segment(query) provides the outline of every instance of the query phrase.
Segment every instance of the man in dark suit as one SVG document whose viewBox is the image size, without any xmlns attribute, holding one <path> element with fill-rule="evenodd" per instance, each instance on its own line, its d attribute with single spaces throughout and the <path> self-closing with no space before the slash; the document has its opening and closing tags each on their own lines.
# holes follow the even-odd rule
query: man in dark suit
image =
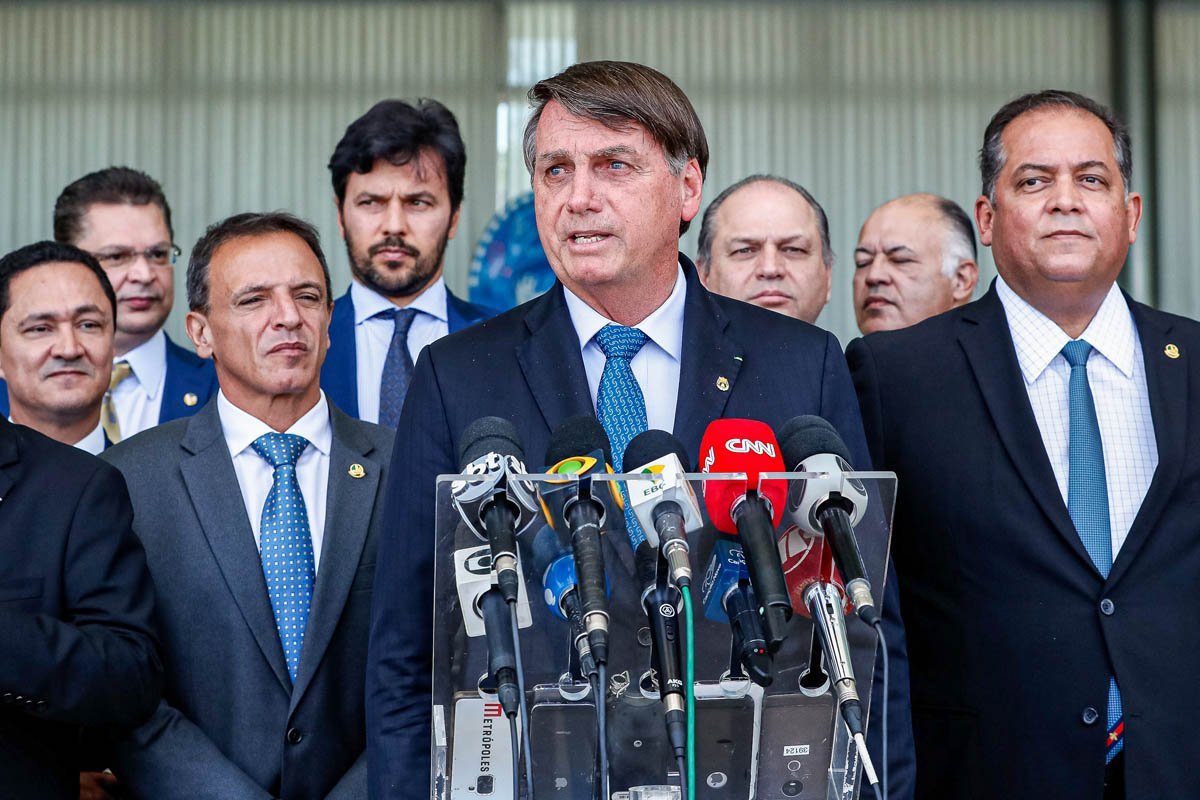
<svg viewBox="0 0 1200 800">
<path fill-rule="evenodd" d="M 195 413 L 217 389 L 213 365 L 173 342 L 162 329 L 173 305 L 175 261 L 180 252 L 174 241 L 170 208 L 159 184 L 150 176 L 127 167 L 111 167 L 88 174 L 69 184 L 57 198 L 54 214 L 54 235 L 57 242 L 74 245 L 94 255 L 105 271 L 117 294 L 117 309 L 112 373 L 101 411 L 105 435 L 114 443 L 155 425 Z M 6 399 L 0 389 L 0 411 L 7 413 Z"/>
<path fill-rule="evenodd" d="M 690 262 L 677 252 L 678 237 L 697 213 L 708 152 L 703 130 L 686 96 L 666 76 L 636 63 L 596 62 L 574 66 L 530 90 L 535 109 L 525 135 L 526 164 L 531 170 L 540 236 L 559 281 L 547 294 L 474 328 L 431 345 L 421 357 L 398 431 L 379 569 L 386 578 L 374 600 L 368 678 L 368 732 L 373 798 L 426 797 L 430 758 L 430 668 L 435 476 L 456 471 L 462 429 L 479 417 L 498 414 L 515 422 L 531 467 L 542 460 L 552 429 L 569 416 L 593 413 L 611 363 L 626 359 L 644 403 L 644 428 L 671 430 L 693 454 L 709 421 L 722 416 L 757 418 L 777 427 L 797 414 L 821 413 L 841 431 L 859 463 L 866 463 L 865 443 L 844 359 L 834 336 L 790 318 L 706 292 Z M 900 786 L 911 777 L 903 762 L 910 757 L 902 630 L 892 601 L 893 686 L 892 731 L 893 774 Z M 636 355 L 606 356 L 603 348 L 613 330 L 642 344 Z"/>
<path fill-rule="evenodd" d="M 491 316 L 496 312 L 461 300 L 447 289 L 443 276 L 445 247 L 456 232 L 462 202 L 466 155 L 455 116 L 436 100 L 423 100 L 416 107 L 399 100 L 383 100 L 349 125 L 329 161 L 340 230 L 345 242 L 353 278 L 349 291 L 335 302 L 330 329 L 331 347 L 322 372 L 322 387 L 332 400 L 350 415 L 395 429 L 417 356 L 426 344 Z"/>
<path fill-rule="evenodd" d="M 127 476 L 137 524 L 161 598 L 158 615 L 167 678 L 163 702 L 153 717 L 119 745 L 113 771 L 132 796 L 146 798 L 281 798 L 288 800 L 367 797 L 363 685 L 375 547 L 382 515 L 381 488 L 390 457 L 392 431 L 345 416 L 319 390 L 319 369 L 327 350 L 330 302 L 329 273 L 313 227 L 295 218 L 280 214 L 239 214 L 211 227 L 193 249 L 188 272 L 188 332 L 200 355 L 214 359 L 221 390 L 199 414 L 146 431 L 104 454 Z"/>
<path fill-rule="evenodd" d="M 86 725 L 110 731 L 133 727 L 148 718 L 160 696 L 162 670 L 153 629 L 154 591 L 142 548 L 131 530 L 132 510 L 120 473 L 93 457 L 0 417 L 0 560 L 0 795 L 9 800 L 73 800 L 79 796 L 81 759 L 80 728 Z"/>
<path fill-rule="evenodd" d="M 1200 348 L 1200 325 L 1135 303 L 1114 285 L 1141 219 L 1141 198 L 1130 190 L 1131 150 L 1128 132 L 1107 109 L 1075 93 L 1050 91 L 1019 97 L 998 111 L 987 128 L 981 153 L 983 193 L 975 205 L 981 241 L 992 248 L 1000 276 L 982 299 L 904 330 L 875 334 L 851 343 L 848 354 L 876 467 L 899 474 L 893 545 L 909 636 L 919 798 L 1081 798 L 1182 797 L 1196 794 L 1187 765 L 1195 753 L 1193 722 L 1200 708 L 1194 665 L 1200 654 L 1200 618 L 1179 604 L 1200 582 L 1196 497 L 1200 495 L 1200 429 L 1194 409 L 1200 374 L 1191 364 Z"/>
</svg>

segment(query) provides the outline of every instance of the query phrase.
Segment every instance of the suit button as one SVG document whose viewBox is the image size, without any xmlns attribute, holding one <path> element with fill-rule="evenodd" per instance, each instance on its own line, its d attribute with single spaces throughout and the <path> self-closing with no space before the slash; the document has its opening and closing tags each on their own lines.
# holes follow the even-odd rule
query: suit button
<svg viewBox="0 0 1200 800">
<path fill-rule="evenodd" d="M 1081 716 L 1082 721 L 1087 725 L 1093 725 L 1098 720 L 1099 715 L 1096 709 L 1089 706 L 1084 709 Z"/>
<path fill-rule="evenodd" d="M 1113 615 L 1115 612 L 1115 605 L 1112 600 L 1108 598 L 1104 598 L 1100 603 L 1100 610 L 1104 615 L 1109 616 Z"/>
<path fill-rule="evenodd" d="M 286 733 L 286 741 L 290 744 L 297 744 L 301 742 L 303 738 L 303 734 L 298 729 L 293 727 L 288 729 Z"/>
<path fill-rule="evenodd" d="M 35 708 L 38 712 L 44 710 L 47 704 L 45 700 L 40 700 L 35 704 Z"/>
<path fill-rule="evenodd" d="M 638 629 L 636 635 L 639 645 L 646 647 L 651 646 L 652 642 L 651 633 L 649 628 L 643 626 Z"/>
<path fill-rule="evenodd" d="M 13 703 L 13 694 L 10 692 L 5 692 L 0 698 L 3 702 L 8 703 Z"/>
</svg>

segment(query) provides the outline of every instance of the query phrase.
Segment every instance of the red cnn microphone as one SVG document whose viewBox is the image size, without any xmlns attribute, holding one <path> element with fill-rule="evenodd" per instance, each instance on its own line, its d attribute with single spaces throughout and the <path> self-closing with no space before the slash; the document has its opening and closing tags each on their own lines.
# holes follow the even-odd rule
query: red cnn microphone
<svg viewBox="0 0 1200 800">
<path fill-rule="evenodd" d="M 710 480 L 705 485 L 705 504 L 712 523 L 719 531 L 740 537 L 745 553 L 750 580 L 762 608 L 763 626 L 768 646 L 772 653 L 777 652 L 786 637 L 785 629 L 793 611 L 777 550 L 775 529 L 782 518 L 787 492 L 786 482 L 779 480 L 760 481 L 760 473 L 785 471 L 778 443 L 771 428 L 760 421 L 740 419 L 718 419 L 709 424 L 702 439 L 699 459 L 704 473 L 746 473 L 747 480 Z"/>
</svg>

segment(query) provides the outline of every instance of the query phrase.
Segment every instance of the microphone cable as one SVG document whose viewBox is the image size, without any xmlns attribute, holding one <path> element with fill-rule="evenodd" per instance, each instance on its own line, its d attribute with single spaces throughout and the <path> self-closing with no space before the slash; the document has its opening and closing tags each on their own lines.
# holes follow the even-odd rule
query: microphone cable
<svg viewBox="0 0 1200 800">
<path fill-rule="evenodd" d="M 689 584 L 679 586 L 683 599 L 686 636 L 685 665 L 685 687 L 687 726 L 687 749 L 686 782 L 684 778 L 685 772 L 681 770 L 680 777 L 683 790 L 683 800 L 689 800 L 695 797 L 695 694 L 694 690 L 695 678 L 694 625 L 693 606 Z"/>
<path fill-rule="evenodd" d="M 604 800 L 609 800 L 611 796 L 609 781 L 609 772 L 607 746 L 606 698 L 607 682 L 607 669 L 606 662 L 598 662 L 597 690 L 595 694 L 595 701 L 597 720 L 597 733 L 598 737 L 597 746 L 599 762 L 599 774 L 600 797 Z"/>
<path fill-rule="evenodd" d="M 515 599 L 508 601 L 515 653 L 515 668 L 519 692 L 519 709 L 521 729 L 520 740 L 521 748 L 519 752 L 523 754 L 528 800 L 533 800 L 534 796 L 532 764 L 531 736 L 520 640 L 517 605 Z M 513 800 L 520 800 L 519 790 L 520 770 L 517 761 L 517 737 L 514 729 L 513 734 L 514 762 L 514 791 Z"/>
<path fill-rule="evenodd" d="M 518 745 L 517 719 L 514 715 L 509 717 L 510 739 L 510 744 L 512 752 L 513 785 L 512 787 L 514 800 L 519 800 L 520 795 L 519 791 L 521 775 L 520 772 L 520 752 Z"/>
<path fill-rule="evenodd" d="M 889 656 L 881 618 L 876 616 L 873 626 L 877 635 L 882 654 L 883 706 L 881 716 L 882 729 L 881 733 L 882 781 L 875 787 L 877 800 L 887 800 L 888 784 L 888 732 L 889 678 Z"/>
</svg>

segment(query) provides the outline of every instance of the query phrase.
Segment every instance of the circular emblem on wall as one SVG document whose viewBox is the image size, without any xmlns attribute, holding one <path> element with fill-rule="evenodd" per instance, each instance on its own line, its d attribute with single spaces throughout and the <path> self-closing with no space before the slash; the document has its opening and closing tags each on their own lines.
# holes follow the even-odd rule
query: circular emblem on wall
<svg viewBox="0 0 1200 800">
<path fill-rule="evenodd" d="M 475 250 L 469 273 L 469 300 L 474 303 L 499 310 L 506 310 L 534 298 L 549 289 L 556 279 L 546 258 L 537 232 L 532 192 L 526 192 L 510 201 L 507 206 L 493 217 Z"/>
</svg>

